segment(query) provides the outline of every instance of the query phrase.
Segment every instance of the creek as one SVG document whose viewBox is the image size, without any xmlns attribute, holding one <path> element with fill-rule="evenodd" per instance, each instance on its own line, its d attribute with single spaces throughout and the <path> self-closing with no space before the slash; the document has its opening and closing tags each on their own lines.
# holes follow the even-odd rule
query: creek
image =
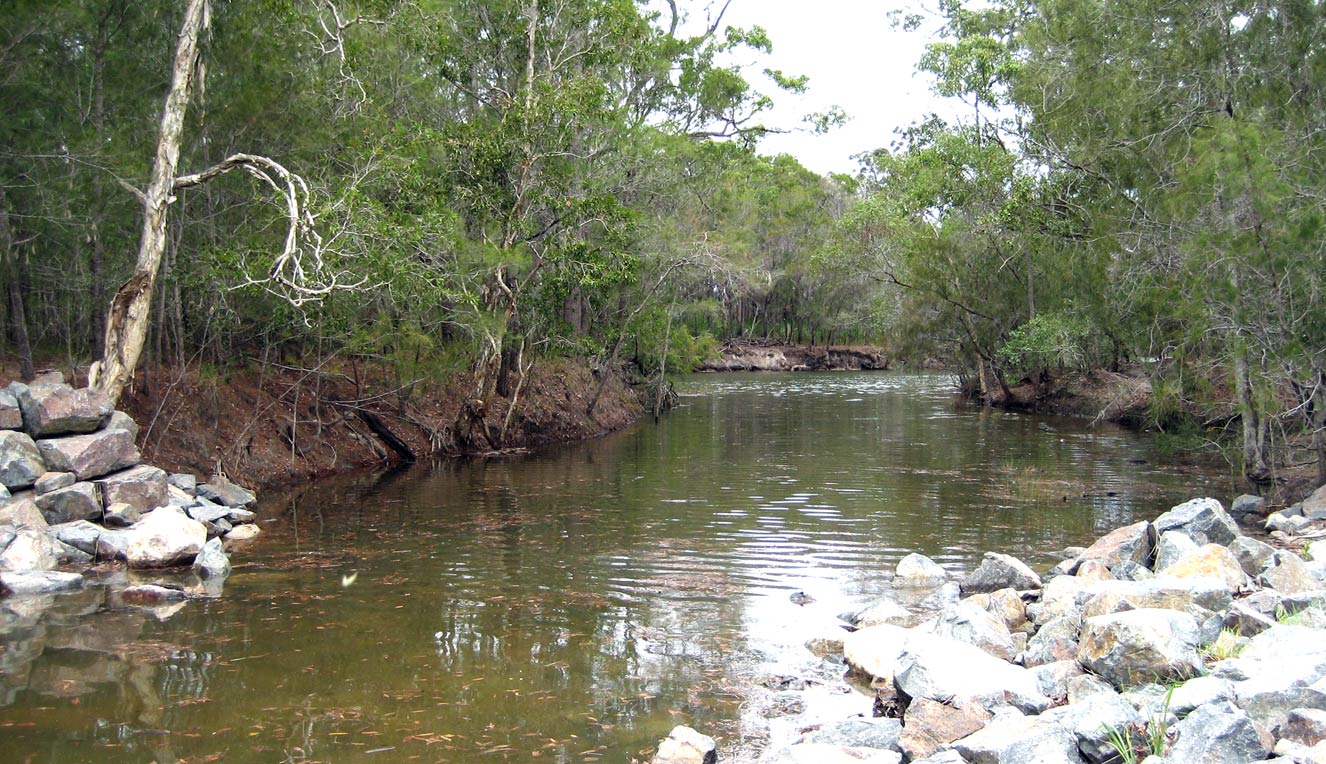
<svg viewBox="0 0 1326 764">
<path fill-rule="evenodd" d="M 869 713 L 870 698 L 802 647 L 814 620 L 861 605 L 886 588 L 895 561 L 915 550 L 958 572 L 972 569 L 984 550 L 1013 553 L 1043 571 L 1058 551 L 1196 496 L 1230 497 L 1218 467 L 1163 455 L 1147 434 L 1086 423 L 954 406 L 951 381 L 943 376 L 879 373 L 697 375 L 683 384 L 681 406 L 666 417 L 600 439 L 514 459 L 445 463 L 399 472 L 334 479 L 263 501 L 261 538 L 231 555 L 236 567 L 220 599 L 194 600 L 168 618 L 117 605 L 99 588 L 61 597 L 2 600 L 10 628 L 0 647 L 0 734 L 8 761 L 61 762 L 329 762 L 644 761 L 673 725 L 686 723 L 720 739 L 727 752 L 752 751 L 823 714 Z M 822 682 L 804 694 L 806 713 L 780 719 L 770 676 L 813 677 Z M 803 607 L 790 597 L 798 591 L 816 600 Z"/>
</svg>

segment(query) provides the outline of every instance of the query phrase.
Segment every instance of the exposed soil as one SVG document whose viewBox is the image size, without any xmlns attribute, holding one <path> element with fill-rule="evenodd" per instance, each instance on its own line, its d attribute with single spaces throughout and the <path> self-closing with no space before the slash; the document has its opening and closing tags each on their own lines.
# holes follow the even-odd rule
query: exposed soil
<svg viewBox="0 0 1326 764">
<path fill-rule="evenodd" d="M 170 471 L 191 472 L 205 478 L 218 470 L 250 488 L 271 488 L 365 467 L 407 462 L 406 451 L 420 461 L 435 457 L 505 455 L 548 444 L 584 440 L 634 423 L 643 410 L 641 396 L 618 374 L 610 374 L 591 415 L 586 409 L 601 381 L 585 365 L 562 358 L 535 363 L 505 433 L 502 427 L 511 401 L 499 397 L 485 416 L 492 441 L 477 427 L 468 446 L 459 447 L 454 426 L 469 389 L 469 374 L 415 384 L 404 392 L 381 370 L 366 373 L 363 367 L 313 370 L 269 366 L 264 370 L 241 370 L 219 377 L 199 374 L 198 369 L 165 368 L 158 372 L 140 372 L 119 403 L 140 425 L 139 445 L 145 461 Z M 12 369 L 0 368 L 0 387 L 15 376 Z M 84 382 L 65 371 L 65 377 L 76 385 Z"/>
<path fill-rule="evenodd" d="M 1062 373 L 1047 383 L 1038 384 L 1026 383 L 1010 388 L 1011 395 L 1005 398 L 1000 392 L 991 403 L 996 407 L 1012 410 L 1087 418 L 1096 422 L 1113 422 L 1136 426 L 1145 425 L 1152 397 L 1151 382 L 1142 368 L 1132 368 L 1119 372 L 1100 370 Z"/>
</svg>

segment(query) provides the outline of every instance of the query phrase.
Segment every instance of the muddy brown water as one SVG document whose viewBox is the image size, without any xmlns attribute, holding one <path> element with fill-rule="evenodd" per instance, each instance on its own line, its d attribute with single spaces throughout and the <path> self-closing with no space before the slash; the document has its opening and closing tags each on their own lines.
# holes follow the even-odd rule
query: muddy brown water
<svg viewBox="0 0 1326 764">
<path fill-rule="evenodd" d="M 1162 456 L 1148 435 L 1073 421 L 954 407 L 949 379 L 933 375 L 867 374 L 698 376 L 684 383 L 682 405 L 669 417 L 594 441 L 505 461 L 448 463 L 397 473 L 327 481 L 262 505 L 263 537 L 233 556 L 237 567 L 219 599 L 189 601 L 175 613 L 127 608 L 99 587 L 73 596 L 0 601 L 0 749 L 10 762 L 616 762 L 643 761 L 673 725 L 684 722 L 720 738 L 726 753 L 744 759 L 818 721 L 869 710 L 870 697 L 842 679 L 842 667 L 816 659 L 801 646 L 816 626 L 884 591 L 894 562 L 918 550 L 957 572 L 971 569 L 985 550 L 1010 552 L 1043 569 L 1058 551 L 1197 495 L 1229 496 L 1218 468 Z M 805 693 L 766 688 L 777 675 L 813 679 Z M 817 600 L 803 607 L 789 599 L 797 591 Z"/>
</svg>

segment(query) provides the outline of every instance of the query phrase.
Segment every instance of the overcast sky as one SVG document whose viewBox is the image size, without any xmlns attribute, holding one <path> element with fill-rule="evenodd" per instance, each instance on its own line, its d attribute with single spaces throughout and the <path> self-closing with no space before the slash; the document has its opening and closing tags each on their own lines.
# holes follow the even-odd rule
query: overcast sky
<svg viewBox="0 0 1326 764">
<path fill-rule="evenodd" d="M 935 111 L 949 118 L 962 109 L 961 104 L 940 99 L 929 92 L 929 78 L 913 73 L 928 38 L 924 32 L 905 32 L 893 30 L 887 14 L 893 9 L 917 7 L 903 0 L 733 0 L 723 22 L 740 27 L 759 25 L 766 29 L 774 46 L 773 54 L 762 59 L 749 75 L 775 97 L 778 106 L 766 123 L 781 127 L 799 127 L 801 115 L 839 105 L 851 117 L 847 125 L 820 137 L 808 134 L 773 135 L 761 142 L 760 154 L 790 153 L 798 158 L 804 166 L 820 173 L 855 171 L 852 155 L 891 144 L 897 130 Z M 810 77 L 808 94 L 801 98 L 775 89 L 759 72 L 767 66 L 792 75 L 803 74 Z M 693 2 L 691 12 L 703 18 L 703 9 Z"/>
</svg>

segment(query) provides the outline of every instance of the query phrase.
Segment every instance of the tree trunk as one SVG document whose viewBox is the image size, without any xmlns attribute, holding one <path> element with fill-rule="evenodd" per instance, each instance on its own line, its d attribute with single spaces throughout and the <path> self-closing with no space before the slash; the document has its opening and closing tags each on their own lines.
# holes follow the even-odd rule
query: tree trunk
<svg viewBox="0 0 1326 764">
<path fill-rule="evenodd" d="M 7 285 L 6 290 L 12 334 L 20 365 L 20 379 L 26 383 L 35 377 L 30 341 L 26 323 L 24 294 L 26 281 L 23 264 L 16 247 L 3 187 L 0 187 L 0 263 L 5 273 Z"/>
<path fill-rule="evenodd" d="M 1253 483 L 1263 482 L 1270 473 L 1266 451 L 1265 424 L 1262 419 L 1254 394 L 1246 350 L 1239 350 L 1235 358 L 1235 382 L 1241 411 L 1243 446 L 1243 471 L 1246 478 Z"/>
<path fill-rule="evenodd" d="M 167 211 L 172 199 L 184 122 L 198 67 L 198 42 L 208 17 L 208 0 L 188 0 L 179 36 L 174 62 L 171 88 L 167 95 L 161 119 L 159 138 L 150 181 L 143 198 L 144 218 L 139 250 L 134 273 L 113 297 L 107 315 L 103 357 L 90 371 L 90 383 L 116 402 L 131 378 L 140 358 L 151 318 L 150 313 L 154 286 L 165 246 Z"/>
</svg>

